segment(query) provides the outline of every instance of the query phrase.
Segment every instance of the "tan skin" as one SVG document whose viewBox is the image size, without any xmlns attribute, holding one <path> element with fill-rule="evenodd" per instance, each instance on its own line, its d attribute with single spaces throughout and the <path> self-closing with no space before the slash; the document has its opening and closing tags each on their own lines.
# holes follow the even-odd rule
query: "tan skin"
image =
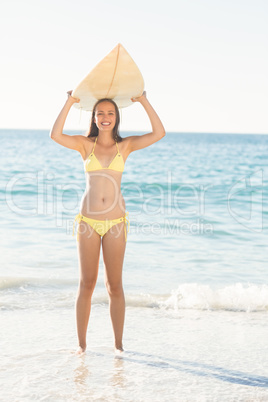
<svg viewBox="0 0 268 402">
<path fill-rule="evenodd" d="M 102 237 L 82 220 L 78 227 L 79 237 L 77 244 L 80 273 L 80 280 L 76 304 L 76 311 L 78 342 L 77 354 L 83 354 L 86 349 L 86 336 L 91 307 L 91 299 L 97 281 L 101 246 L 102 245 L 103 258 L 105 269 L 105 282 L 109 297 L 110 313 L 114 334 L 114 343 L 115 351 L 119 353 L 123 351 L 123 346 L 122 342 L 125 312 L 125 301 L 122 280 L 123 263 L 126 245 L 124 226 L 124 222 L 119 223 L 113 227 Z M 121 193 L 121 183 L 122 173 L 111 170 L 101 170 L 92 172 L 86 172 L 86 190 L 81 201 L 81 215 L 98 220 L 115 219 L 125 215 L 125 202 Z M 115 106 L 108 101 L 100 103 L 97 107 L 94 120 L 99 130 L 97 142 L 94 152 L 102 167 L 108 167 L 115 156 L 117 151 L 112 131 L 116 121 Z M 152 127 L 152 132 L 143 135 L 125 137 L 118 145 L 120 152 L 125 162 L 131 152 L 147 147 L 164 137 L 165 130 L 157 114 L 149 102 L 145 91 L 139 98 L 132 98 L 132 102 L 139 102 L 144 108 L 150 120 Z M 78 135 L 69 136 L 63 133 L 64 124 L 71 106 L 80 100 L 71 96 L 72 91 L 69 91 L 67 100 L 54 124 L 49 136 L 59 144 L 79 152 L 84 162 L 92 151 L 95 138 Z"/>
</svg>

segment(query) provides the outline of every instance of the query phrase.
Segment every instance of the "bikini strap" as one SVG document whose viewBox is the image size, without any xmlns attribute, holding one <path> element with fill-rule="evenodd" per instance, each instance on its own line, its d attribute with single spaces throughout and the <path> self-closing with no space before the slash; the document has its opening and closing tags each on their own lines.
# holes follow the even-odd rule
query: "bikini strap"
<svg viewBox="0 0 268 402">
<path fill-rule="evenodd" d="M 95 147 L 97 139 L 97 135 L 96 137 L 93 148 L 92 153 L 93 155 Z"/>
<path fill-rule="evenodd" d="M 118 145 L 116 140 L 116 144 L 118 153 L 120 153 L 119 150 Z"/>
</svg>

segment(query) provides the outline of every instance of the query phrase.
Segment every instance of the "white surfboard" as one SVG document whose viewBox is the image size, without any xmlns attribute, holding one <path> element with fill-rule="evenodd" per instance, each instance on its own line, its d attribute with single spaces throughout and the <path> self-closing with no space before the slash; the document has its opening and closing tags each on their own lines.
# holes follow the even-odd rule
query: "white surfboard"
<svg viewBox="0 0 268 402">
<path fill-rule="evenodd" d="M 109 54 L 96 65 L 93 69 L 78 85 L 72 92 L 72 96 L 80 99 L 80 103 L 75 103 L 74 106 L 80 109 L 88 111 L 92 110 L 96 101 L 103 98 L 111 98 L 116 102 L 119 108 L 123 108 L 131 105 L 132 103 L 131 98 L 141 96 L 144 89 L 144 81 L 141 73 L 134 61 L 122 45 L 118 44 Z"/>
</svg>

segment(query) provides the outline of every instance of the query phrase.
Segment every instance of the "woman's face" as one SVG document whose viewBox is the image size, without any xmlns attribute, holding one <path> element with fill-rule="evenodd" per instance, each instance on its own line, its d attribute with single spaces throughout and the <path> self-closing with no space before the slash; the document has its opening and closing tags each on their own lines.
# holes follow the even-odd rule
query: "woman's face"
<svg viewBox="0 0 268 402">
<path fill-rule="evenodd" d="M 113 104 L 107 101 L 104 101 L 97 105 L 95 112 L 94 121 L 98 129 L 102 131 L 112 131 L 116 123 L 116 113 L 115 108 Z"/>
</svg>

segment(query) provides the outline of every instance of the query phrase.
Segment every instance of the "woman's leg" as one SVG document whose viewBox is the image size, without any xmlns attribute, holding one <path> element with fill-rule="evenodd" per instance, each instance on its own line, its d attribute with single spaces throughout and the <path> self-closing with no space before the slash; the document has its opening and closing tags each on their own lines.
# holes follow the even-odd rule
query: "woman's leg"
<svg viewBox="0 0 268 402">
<path fill-rule="evenodd" d="M 80 280 L 76 304 L 76 308 L 77 330 L 79 345 L 77 353 L 83 353 L 86 349 L 86 336 L 87 330 L 91 307 L 91 299 L 96 284 L 98 273 L 100 252 L 101 238 L 88 224 L 82 221 L 78 226 L 79 239 L 77 243 L 78 254 L 80 273 Z"/>
<path fill-rule="evenodd" d="M 126 242 L 124 228 L 124 223 L 122 222 L 112 227 L 102 238 L 103 258 L 105 269 L 105 277 L 106 287 L 109 295 L 110 303 L 110 312 L 114 334 L 115 342 L 115 349 L 123 351 L 123 346 L 122 342 L 124 322 L 125 312 L 125 301 L 122 282 L 122 273 Z"/>
</svg>

